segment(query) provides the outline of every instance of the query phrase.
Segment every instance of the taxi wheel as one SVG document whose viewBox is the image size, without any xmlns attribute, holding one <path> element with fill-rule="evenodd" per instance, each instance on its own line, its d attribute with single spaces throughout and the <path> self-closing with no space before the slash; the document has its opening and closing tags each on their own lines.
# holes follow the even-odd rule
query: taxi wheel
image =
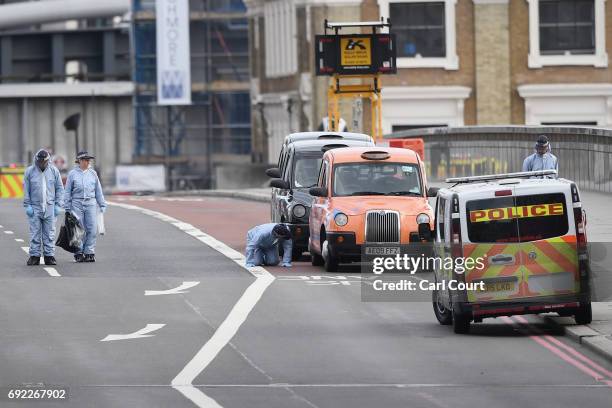
<svg viewBox="0 0 612 408">
<path fill-rule="evenodd" d="M 461 313 L 456 312 L 453 308 L 452 315 L 452 321 L 453 329 L 454 333 L 459 334 L 464 334 L 469 332 L 470 326 L 470 319 L 468 315 Z"/>
<path fill-rule="evenodd" d="M 319 255 L 314 252 L 311 245 L 310 241 L 309 239 L 309 244 L 308 246 L 309 252 L 311 256 L 311 262 L 312 266 L 320 266 L 324 265 L 324 261 L 323 257 Z"/>
<path fill-rule="evenodd" d="M 324 262 L 324 268 L 326 272 L 337 272 L 339 263 L 337 257 L 333 256 L 330 252 L 328 248 L 328 242 L 329 241 L 325 240 L 322 246 L 322 251 Z"/>
<path fill-rule="evenodd" d="M 437 319 L 441 325 L 452 325 L 452 312 L 445 307 L 439 298 L 439 293 L 437 290 L 432 292 L 432 300 L 434 312 Z"/>
<path fill-rule="evenodd" d="M 585 303 L 581 303 L 579 308 L 574 315 L 575 322 L 579 325 L 583 325 L 588 324 L 592 322 L 592 313 L 591 302 L 587 302 Z"/>
</svg>

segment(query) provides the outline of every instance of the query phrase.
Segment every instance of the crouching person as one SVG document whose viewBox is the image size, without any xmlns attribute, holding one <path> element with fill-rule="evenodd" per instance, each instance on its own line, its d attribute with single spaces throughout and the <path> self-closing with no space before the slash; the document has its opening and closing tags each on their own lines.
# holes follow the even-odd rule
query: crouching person
<svg viewBox="0 0 612 408">
<path fill-rule="evenodd" d="M 278 265 L 280 261 L 279 256 L 279 245 L 282 245 L 283 251 L 282 267 L 291 267 L 292 245 L 291 233 L 288 227 L 283 224 L 269 223 L 257 226 L 247 232 L 246 263 L 246 267 L 262 266 L 260 265 L 271 266 Z"/>
</svg>

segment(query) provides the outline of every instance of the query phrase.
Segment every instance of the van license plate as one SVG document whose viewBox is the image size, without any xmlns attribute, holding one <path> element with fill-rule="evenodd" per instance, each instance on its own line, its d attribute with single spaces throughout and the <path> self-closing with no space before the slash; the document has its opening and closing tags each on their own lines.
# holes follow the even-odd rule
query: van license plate
<svg viewBox="0 0 612 408">
<path fill-rule="evenodd" d="M 504 282 L 489 282 L 484 284 L 485 288 L 483 292 L 514 292 L 516 285 L 516 281 L 508 281 Z"/>
<path fill-rule="evenodd" d="M 365 250 L 366 255 L 396 255 L 400 254 L 400 248 L 398 247 L 366 247 L 366 252 Z"/>
</svg>

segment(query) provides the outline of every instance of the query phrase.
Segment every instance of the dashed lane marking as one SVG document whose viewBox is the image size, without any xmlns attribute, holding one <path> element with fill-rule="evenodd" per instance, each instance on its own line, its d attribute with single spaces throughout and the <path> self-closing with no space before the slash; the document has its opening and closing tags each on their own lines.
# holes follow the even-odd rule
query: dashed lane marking
<svg viewBox="0 0 612 408">
<path fill-rule="evenodd" d="M 275 277 L 264 268 L 258 267 L 246 268 L 244 255 L 190 224 L 181 221 L 159 212 L 128 204 L 109 202 L 109 204 L 123 208 L 137 211 L 171 224 L 182 231 L 209 246 L 233 261 L 253 275 L 256 279 L 244 292 L 225 319 L 210 338 L 171 382 L 172 387 L 201 408 L 221 407 L 221 405 L 193 385 L 193 381 L 204 371 L 220 352 L 232 339 L 269 286 L 274 282 Z"/>
<path fill-rule="evenodd" d="M 14 234 L 14 232 L 9 230 L 5 230 L 4 233 L 8 235 L 10 235 Z"/>
<path fill-rule="evenodd" d="M 24 241 L 24 240 L 19 238 L 15 238 L 15 241 L 21 243 L 25 242 Z"/>
</svg>

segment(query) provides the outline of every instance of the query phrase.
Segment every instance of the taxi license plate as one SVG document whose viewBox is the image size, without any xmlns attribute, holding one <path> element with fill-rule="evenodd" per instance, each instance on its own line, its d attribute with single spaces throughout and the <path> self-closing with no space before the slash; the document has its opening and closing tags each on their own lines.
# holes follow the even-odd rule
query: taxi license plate
<svg viewBox="0 0 612 408">
<path fill-rule="evenodd" d="M 400 254 L 400 248 L 398 247 L 366 247 L 366 255 L 396 255 Z"/>
</svg>

